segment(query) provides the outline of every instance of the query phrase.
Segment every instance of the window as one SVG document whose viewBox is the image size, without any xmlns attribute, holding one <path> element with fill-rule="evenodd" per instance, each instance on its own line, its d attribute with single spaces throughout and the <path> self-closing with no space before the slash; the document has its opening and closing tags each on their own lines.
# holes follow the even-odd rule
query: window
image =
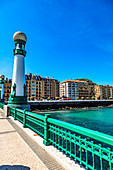
<svg viewBox="0 0 113 170">
<path fill-rule="evenodd" d="M 31 85 L 35 87 L 37 85 L 33 84 Z"/>
<path fill-rule="evenodd" d="M 32 81 L 32 83 L 36 83 L 36 81 Z"/>
<path fill-rule="evenodd" d="M 16 49 L 19 49 L 19 44 L 17 44 L 16 47 Z"/>
<path fill-rule="evenodd" d="M 36 96 L 36 94 L 32 94 L 32 96 Z"/>
<path fill-rule="evenodd" d="M 35 93 L 37 91 L 32 91 L 32 93 Z"/>
<path fill-rule="evenodd" d="M 32 88 L 32 90 L 37 90 L 34 88 Z"/>
<path fill-rule="evenodd" d="M 22 49 L 24 49 L 24 44 L 22 44 Z"/>
</svg>

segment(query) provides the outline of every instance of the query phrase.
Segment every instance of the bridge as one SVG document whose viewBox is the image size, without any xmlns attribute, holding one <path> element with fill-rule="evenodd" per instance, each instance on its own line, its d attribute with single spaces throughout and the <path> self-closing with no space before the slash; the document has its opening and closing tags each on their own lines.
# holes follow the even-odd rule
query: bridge
<svg viewBox="0 0 113 170">
<path fill-rule="evenodd" d="M 41 137 L 43 144 L 46 148 L 50 146 L 52 146 L 57 149 L 61 153 L 65 154 L 69 160 L 69 158 L 75 162 L 75 166 L 76 166 L 78 162 L 83 167 L 87 169 L 102 169 L 104 170 L 106 167 L 112 170 L 113 166 L 113 136 L 112 136 L 92 130 L 78 126 L 68 123 L 51 118 L 49 114 L 47 114 L 43 116 L 24 110 L 12 107 L 9 107 L 10 117 L 11 117 L 15 118 L 12 120 L 16 121 L 18 120 L 25 130 L 26 128 L 30 129 Z M 4 105 L 0 103 L 0 106 L 4 115 Z M 80 168 L 80 166 L 75 168 L 73 164 L 74 169 Z M 65 165 L 63 168 L 66 169 Z M 60 161 L 60 165 L 61 167 L 61 163 Z M 63 166 L 63 162 L 62 165 Z"/>
</svg>

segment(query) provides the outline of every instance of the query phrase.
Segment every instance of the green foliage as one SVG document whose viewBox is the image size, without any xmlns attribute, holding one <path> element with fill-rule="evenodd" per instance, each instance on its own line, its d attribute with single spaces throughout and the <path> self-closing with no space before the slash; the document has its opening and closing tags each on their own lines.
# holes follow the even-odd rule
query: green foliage
<svg viewBox="0 0 113 170">
<path fill-rule="evenodd" d="M 30 97 L 30 100 L 34 100 L 34 98 L 32 97 Z"/>
<path fill-rule="evenodd" d="M 79 100 L 79 97 L 77 97 L 76 100 Z"/>
<path fill-rule="evenodd" d="M 93 82 L 89 79 L 85 78 L 80 78 L 82 79 L 74 79 L 76 80 L 85 81 L 93 83 L 96 85 L 97 84 Z"/>
<path fill-rule="evenodd" d="M 95 100 L 95 98 L 96 97 L 92 96 L 92 100 Z"/>
</svg>

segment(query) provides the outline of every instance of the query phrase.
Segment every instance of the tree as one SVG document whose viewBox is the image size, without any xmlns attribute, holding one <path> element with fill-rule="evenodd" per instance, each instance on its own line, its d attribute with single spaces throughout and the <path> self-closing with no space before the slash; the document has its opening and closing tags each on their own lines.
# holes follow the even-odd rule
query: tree
<svg viewBox="0 0 113 170">
<path fill-rule="evenodd" d="M 30 100 L 34 100 L 34 98 L 32 97 L 30 97 Z"/>
<path fill-rule="evenodd" d="M 95 100 L 95 98 L 96 97 L 92 96 L 92 100 Z"/>
<path fill-rule="evenodd" d="M 81 97 L 81 100 L 84 100 L 84 97 Z"/>
<path fill-rule="evenodd" d="M 77 97 L 76 100 L 79 100 L 79 97 Z"/>
<path fill-rule="evenodd" d="M 86 97 L 86 100 L 89 100 L 89 97 Z"/>
</svg>

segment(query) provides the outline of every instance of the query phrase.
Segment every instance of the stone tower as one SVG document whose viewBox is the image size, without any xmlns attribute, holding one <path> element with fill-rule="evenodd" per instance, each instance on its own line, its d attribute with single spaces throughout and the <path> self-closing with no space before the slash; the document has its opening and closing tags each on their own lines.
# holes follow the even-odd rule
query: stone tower
<svg viewBox="0 0 113 170">
<path fill-rule="evenodd" d="M 13 73 L 12 84 L 11 93 L 9 98 L 8 105 L 28 105 L 27 100 L 27 96 L 25 82 L 25 57 L 26 55 L 25 46 L 27 39 L 26 35 L 22 32 L 19 31 L 17 32 L 13 35 L 13 37 L 15 45 L 15 49 L 13 50 L 14 54 L 14 62 Z"/>
</svg>

